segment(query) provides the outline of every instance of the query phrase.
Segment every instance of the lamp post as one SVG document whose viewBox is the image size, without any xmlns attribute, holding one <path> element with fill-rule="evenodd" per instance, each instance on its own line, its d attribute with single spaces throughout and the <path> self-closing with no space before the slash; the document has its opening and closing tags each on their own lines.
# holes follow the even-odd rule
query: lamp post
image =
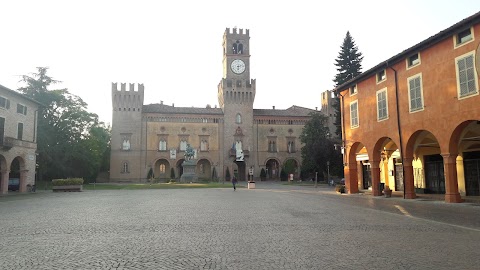
<svg viewBox="0 0 480 270">
<path fill-rule="evenodd" d="M 330 162 L 328 160 L 327 163 L 327 180 L 330 185 L 329 169 Z M 333 183 L 332 184 L 333 186 Z"/>
</svg>

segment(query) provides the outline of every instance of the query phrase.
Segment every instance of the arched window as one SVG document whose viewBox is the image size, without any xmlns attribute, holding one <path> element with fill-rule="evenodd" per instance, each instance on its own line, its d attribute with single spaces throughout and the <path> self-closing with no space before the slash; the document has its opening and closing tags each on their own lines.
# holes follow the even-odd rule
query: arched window
<svg viewBox="0 0 480 270">
<path fill-rule="evenodd" d="M 180 142 L 180 151 L 185 151 L 187 147 L 187 141 L 183 140 Z"/>
<path fill-rule="evenodd" d="M 161 164 L 159 170 L 160 168 L 160 173 L 164 174 L 166 170 L 166 168 L 165 164 Z"/>
<path fill-rule="evenodd" d="M 242 45 L 238 39 L 233 45 L 232 43 L 232 53 L 235 54 L 243 54 L 243 43 Z"/>
<path fill-rule="evenodd" d="M 162 140 L 159 141 L 159 151 L 166 151 L 167 149 L 166 141 L 162 139 Z"/>
<path fill-rule="evenodd" d="M 202 140 L 201 142 L 200 149 L 202 151 L 208 151 L 208 142 L 206 140 Z"/>
<path fill-rule="evenodd" d="M 236 118 L 236 123 L 238 124 L 242 123 L 242 118 L 240 113 L 237 113 Z"/>
<path fill-rule="evenodd" d="M 128 162 L 124 162 L 122 168 L 122 173 L 129 173 Z"/>
</svg>

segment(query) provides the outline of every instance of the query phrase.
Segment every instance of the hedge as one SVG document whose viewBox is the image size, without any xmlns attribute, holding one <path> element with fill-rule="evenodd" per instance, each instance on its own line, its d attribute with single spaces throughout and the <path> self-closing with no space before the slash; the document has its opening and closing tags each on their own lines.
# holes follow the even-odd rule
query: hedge
<svg viewBox="0 0 480 270">
<path fill-rule="evenodd" d="M 83 185 L 84 180 L 81 178 L 69 178 L 65 179 L 53 179 L 52 181 L 52 185 L 55 186 L 59 186 L 76 185 Z"/>
</svg>

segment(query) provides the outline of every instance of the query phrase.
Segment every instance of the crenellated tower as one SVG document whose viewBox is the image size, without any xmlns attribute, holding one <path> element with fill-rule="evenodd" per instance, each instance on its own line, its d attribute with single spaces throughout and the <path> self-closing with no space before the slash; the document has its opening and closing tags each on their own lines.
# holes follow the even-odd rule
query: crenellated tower
<svg viewBox="0 0 480 270">
<path fill-rule="evenodd" d="M 242 180 L 246 179 L 246 169 L 254 165 L 254 158 L 250 150 L 254 148 L 253 123 L 253 106 L 256 90 L 256 81 L 250 78 L 250 38 L 248 29 L 239 29 L 235 28 L 231 29 L 227 28 L 224 33 L 223 38 L 223 76 L 218 86 L 218 102 L 224 113 L 223 148 L 225 152 L 224 160 L 230 160 L 237 164 L 239 177 Z"/>
<path fill-rule="evenodd" d="M 144 85 L 139 83 L 136 90 L 134 84 L 130 82 L 128 90 L 126 83 L 121 83 L 119 90 L 117 83 L 112 83 L 112 120 L 111 149 L 112 153 L 111 158 L 110 179 L 120 181 L 127 177 L 125 172 L 128 171 L 128 178 L 141 178 L 142 169 L 140 165 L 141 150 L 142 144 L 142 110 L 144 98 Z"/>
</svg>

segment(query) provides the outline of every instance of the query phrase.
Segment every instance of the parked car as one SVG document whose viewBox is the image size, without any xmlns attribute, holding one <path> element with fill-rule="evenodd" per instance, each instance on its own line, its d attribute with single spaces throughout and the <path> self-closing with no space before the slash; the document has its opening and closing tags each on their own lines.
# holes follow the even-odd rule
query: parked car
<svg viewBox="0 0 480 270">
<path fill-rule="evenodd" d="M 19 178 L 9 178 L 8 186 L 8 190 L 11 191 L 18 191 L 19 189 L 19 185 L 20 183 Z"/>
</svg>

